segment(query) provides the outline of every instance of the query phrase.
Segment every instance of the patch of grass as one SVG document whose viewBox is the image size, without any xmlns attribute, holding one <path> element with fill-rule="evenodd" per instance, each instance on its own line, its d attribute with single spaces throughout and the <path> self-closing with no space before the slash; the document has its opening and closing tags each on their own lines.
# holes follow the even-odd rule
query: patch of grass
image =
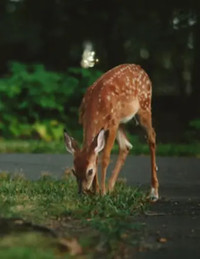
<svg viewBox="0 0 200 259">
<path fill-rule="evenodd" d="M 0 174 L 0 180 L 1 184 L 0 191 L 0 217 L 21 217 L 27 220 L 35 218 L 35 221 L 42 222 L 46 221 L 46 217 L 54 217 L 62 215 L 71 216 L 74 218 L 102 218 L 115 216 L 119 217 L 123 216 L 132 215 L 144 208 L 145 200 L 145 196 L 143 192 L 136 188 L 127 186 L 122 181 L 118 183 L 113 193 L 102 197 L 100 195 L 88 196 L 88 195 L 81 197 L 77 194 L 77 188 L 75 180 L 72 176 L 68 176 L 67 179 L 55 180 L 48 176 L 43 176 L 40 180 L 32 182 L 20 176 L 17 176 L 13 178 L 7 174 Z"/>
<path fill-rule="evenodd" d="M 20 176 L 11 177 L 9 174 L 0 173 L 0 219 L 19 219 L 25 222 L 30 222 L 34 225 L 38 225 L 53 229 L 62 229 L 62 235 L 72 238 L 75 238 L 83 249 L 84 258 L 90 258 L 91 255 L 109 253 L 113 256 L 113 253 L 118 253 L 119 243 L 123 242 L 124 237 L 134 239 L 136 243 L 135 236 L 131 237 L 130 231 L 137 228 L 138 224 L 134 225 L 132 221 L 130 222 L 129 218 L 139 214 L 147 207 L 146 196 L 144 192 L 137 188 L 127 186 L 123 180 L 118 182 L 114 192 L 103 197 L 99 195 L 93 195 L 80 197 L 77 193 L 77 186 L 74 178 L 70 175 L 60 180 L 55 180 L 48 176 L 44 176 L 37 181 L 30 181 Z M 19 237 L 18 242 L 15 234 L 9 234 L 0 240 L 0 258 L 11 258 L 15 254 L 15 258 L 33 258 L 33 250 L 37 258 L 57 258 L 52 256 L 59 251 L 53 239 L 31 233 L 30 236 L 24 232 L 16 235 Z M 66 251 L 73 251 L 73 247 Z M 63 242 L 69 246 L 68 241 Z"/>
<path fill-rule="evenodd" d="M 163 156 L 185 156 L 196 157 L 200 157 L 200 143 L 196 142 L 197 143 L 185 144 L 158 144 L 157 153 L 158 155 Z"/>
<path fill-rule="evenodd" d="M 22 233 L 7 235 L 3 236 L 0 240 L 0 258 L 11 259 L 15 258 L 18 259 L 51 259 L 55 258 L 54 255 L 56 251 L 55 240 L 53 240 L 53 238 L 46 237 L 40 233 L 36 233 L 32 232 L 34 233 Z"/>
<path fill-rule="evenodd" d="M 67 153 L 63 141 L 56 141 L 46 142 L 42 140 L 0 140 L 0 153 L 58 153 Z M 198 142 L 188 144 L 178 144 L 170 143 L 166 144 L 160 143 L 157 144 L 157 155 L 162 156 L 191 156 L 200 157 L 200 143 Z M 149 148 L 147 144 L 141 141 L 136 137 L 130 137 L 132 145 L 133 143 L 133 148 L 130 152 L 130 154 L 137 155 L 149 155 Z M 113 149 L 113 153 L 118 153 L 118 147 L 116 144 Z"/>
<path fill-rule="evenodd" d="M 61 142 L 55 141 L 48 142 L 41 140 L 1 140 L 0 143 L 0 153 L 66 153 L 66 148 L 65 150 L 64 142 L 60 141 Z"/>
</svg>

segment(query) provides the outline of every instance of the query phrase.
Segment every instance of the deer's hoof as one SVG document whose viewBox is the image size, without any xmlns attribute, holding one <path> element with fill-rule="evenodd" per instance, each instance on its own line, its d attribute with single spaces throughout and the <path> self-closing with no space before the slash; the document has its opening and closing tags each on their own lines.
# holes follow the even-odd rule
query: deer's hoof
<svg viewBox="0 0 200 259">
<path fill-rule="evenodd" d="M 152 187 L 150 193 L 148 197 L 148 200 L 153 203 L 157 201 L 158 201 L 159 197 L 158 192 L 158 190 Z"/>
<path fill-rule="evenodd" d="M 108 188 L 109 193 L 111 193 L 114 189 L 114 185 L 115 185 L 113 181 L 109 181 Z"/>
<path fill-rule="evenodd" d="M 105 196 L 106 194 L 106 189 L 102 189 L 101 192 L 101 196 Z"/>
</svg>

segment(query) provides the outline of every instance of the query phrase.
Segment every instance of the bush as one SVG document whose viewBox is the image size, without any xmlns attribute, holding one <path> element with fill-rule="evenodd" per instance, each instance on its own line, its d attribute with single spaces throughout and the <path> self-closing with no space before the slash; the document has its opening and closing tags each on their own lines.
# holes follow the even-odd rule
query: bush
<svg viewBox="0 0 200 259">
<path fill-rule="evenodd" d="M 200 138 L 200 119 L 198 118 L 194 119 L 189 122 L 189 128 L 185 133 L 185 137 L 187 141 L 187 142 L 192 143 L 198 142 L 199 144 Z"/>
<path fill-rule="evenodd" d="M 69 130 L 73 130 L 77 129 L 78 117 L 78 110 L 83 94 L 88 86 L 92 84 L 101 74 L 100 71 L 81 69 L 83 68 L 70 68 L 64 73 L 59 73 L 46 70 L 43 65 L 39 64 L 35 65 L 28 65 L 15 62 L 9 64 L 9 76 L 0 79 L 0 108 L 1 112 L 0 125 L 0 133 L 3 138 L 40 138 L 47 141 L 60 139 L 63 133 L 63 129 L 65 124 Z M 78 131 L 75 135 L 80 135 Z"/>
</svg>

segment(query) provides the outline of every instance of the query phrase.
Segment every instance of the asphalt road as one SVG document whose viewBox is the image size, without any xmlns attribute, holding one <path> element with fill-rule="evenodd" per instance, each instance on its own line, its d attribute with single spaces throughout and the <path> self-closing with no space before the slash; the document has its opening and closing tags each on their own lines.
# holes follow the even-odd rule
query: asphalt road
<svg viewBox="0 0 200 259">
<path fill-rule="evenodd" d="M 159 170 L 158 172 L 158 176 L 160 184 L 160 194 L 162 197 L 175 198 L 200 198 L 200 159 L 192 158 L 178 158 L 158 157 L 157 162 Z M 72 156 L 63 154 L 59 155 L 55 154 L 0 154 L 0 171 L 6 171 L 12 173 L 10 174 L 23 173 L 28 178 L 32 180 L 37 180 L 42 174 L 47 172 L 57 179 L 62 176 L 66 168 L 72 167 L 73 163 Z M 148 186 L 150 183 L 150 158 L 147 156 L 129 156 L 119 176 L 127 179 L 128 184 L 133 185 L 139 185 Z M 113 166 L 117 156 L 112 156 L 110 167 L 108 171 L 108 177 Z"/>
<path fill-rule="evenodd" d="M 179 158 L 157 157 L 157 163 L 159 168 L 158 175 L 160 186 L 160 200 L 156 203 L 151 205 L 150 210 L 146 215 L 140 216 L 137 220 L 145 224 L 145 231 L 140 234 L 143 236 L 143 243 L 139 253 L 134 254 L 134 258 L 150 259 L 175 258 L 187 259 L 191 257 L 194 259 L 200 258 L 200 159 L 192 158 Z M 0 171 L 6 171 L 12 174 L 18 173 L 22 173 L 31 180 L 36 180 L 44 173 L 48 173 L 57 178 L 62 176 L 66 168 L 70 168 L 73 162 L 71 155 L 33 154 L 0 154 Z M 119 176 L 127 179 L 127 184 L 138 185 L 145 189 L 149 188 L 150 178 L 150 161 L 149 157 L 143 156 L 137 157 L 129 156 Z M 116 156 L 112 156 L 109 172 L 112 169 Z M 133 258 L 133 255 L 128 255 L 127 258 Z"/>
</svg>

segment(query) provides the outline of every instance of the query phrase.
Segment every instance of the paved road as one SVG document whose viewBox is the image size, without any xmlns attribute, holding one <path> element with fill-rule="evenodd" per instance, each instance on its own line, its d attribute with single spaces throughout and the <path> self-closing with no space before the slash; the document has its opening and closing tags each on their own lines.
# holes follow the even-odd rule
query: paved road
<svg viewBox="0 0 200 259">
<path fill-rule="evenodd" d="M 160 201 L 152 205 L 148 214 L 137 219 L 146 225 L 145 232 L 140 234 L 143 235 L 143 239 L 142 252 L 135 253 L 134 258 L 150 259 L 175 258 L 187 259 L 191 257 L 194 259 L 200 258 L 200 159 L 190 158 L 169 158 L 158 157 L 158 164 L 159 170 L 158 175 L 160 183 L 160 193 L 161 197 Z M 25 154 L 15 154 L 3 155 L 0 155 L 0 171 L 7 171 L 13 174 L 21 172 L 30 179 L 35 180 L 39 178 L 41 174 L 47 172 L 56 177 L 61 177 L 66 168 L 72 167 L 72 157 L 68 155 Z M 150 182 L 150 162 L 149 157 L 143 156 L 137 157 L 129 156 L 123 169 L 120 176 L 127 178 L 128 184 L 140 185 L 146 188 Z M 112 155 L 112 160 L 110 172 L 116 157 Z M 129 258 L 133 258 L 131 254 Z"/>
<path fill-rule="evenodd" d="M 198 198 L 200 194 L 200 159 L 192 158 L 178 158 L 158 157 L 157 162 L 159 169 L 158 175 L 160 183 L 160 192 L 161 196 L 171 198 L 185 198 L 194 197 Z M 44 154 L 0 154 L 0 171 L 7 171 L 13 174 L 16 173 L 22 173 L 31 180 L 36 180 L 44 173 L 48 172 L 54 177 L 61 177 L 66 168 L 70 168 L 73 163 L 72 156 L 65 154 L 60 155 Z M 129 156 L 120 174 L 120 177 L 126 177 L 128 183 L 147 186 L 150 182 L 150 159 L 146 156 L 138 156 L 140 157 Z M 113 166 L 117 156 L 112 156 L 111 161 L 110 171 Z"/>
</svg>

